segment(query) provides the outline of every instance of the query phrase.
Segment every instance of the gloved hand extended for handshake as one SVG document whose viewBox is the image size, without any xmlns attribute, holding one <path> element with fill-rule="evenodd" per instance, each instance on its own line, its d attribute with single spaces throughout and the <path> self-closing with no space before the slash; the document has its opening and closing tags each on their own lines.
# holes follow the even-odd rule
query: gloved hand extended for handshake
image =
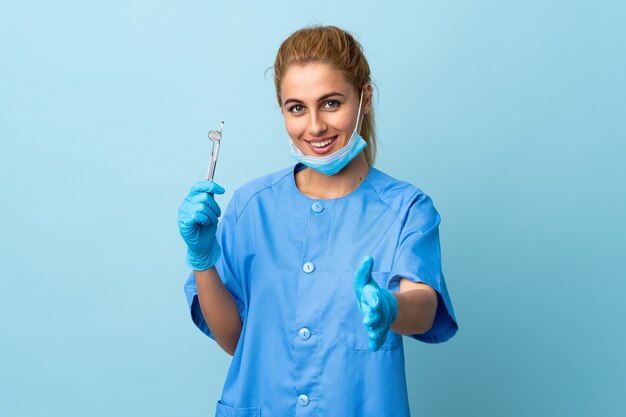
<svg viewBox="0 0 626 417">
<path fill-rule="evenodd" d="M 195 183 L 179 208 L 178 217 L 178 224 L 180 233 L 187 245 L 187 265 L 194 270 L 205 270 L 214 266 L 221 254 L 221 248 L 217 242 L 215 234 L 217 229 L 218 219 L 221 214 L 220 208 L 214 199 L 214 194 L 223 194 L 225 189 L 208 179 Z"/>
<path fill-rule="evenodd" d="M 370 255 L 362 260 L 355 273 L 354 284 L 358 305 L 363 317 L 363 323 L 368 331 L 369 341 L 368 347 L 370 351 L 375 351 L 379 350 L 386 340 L 388 332 L 397 315 L 397 301 L 394 295 L 389 291 L 380 287 L 372 277 L 373 259 Z"/>
</svg>

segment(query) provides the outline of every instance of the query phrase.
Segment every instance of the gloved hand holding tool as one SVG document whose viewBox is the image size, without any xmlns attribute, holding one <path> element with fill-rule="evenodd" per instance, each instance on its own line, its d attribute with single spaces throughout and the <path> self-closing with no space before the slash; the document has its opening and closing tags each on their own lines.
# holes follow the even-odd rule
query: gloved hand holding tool
<svg viewBox="0 0 626 417">
<path fill-rule="evenodd" d="M 218 221 L 221 211 L 214 199 L 214 194 L 224 194 L 224 189 L 213 181 L 198 181 L 192 188 L 180 207 L 178 214 L 178 224 L 180 233 L 188 246 L 187 255 L 187 265 L 194 270 L 205 270 L 211 268 L 217 261 L 222 253 L 215 236 Z"/>
<path fill-rule="evenodd" d="M 358 305 L 360 310 L 363 315 L 363 323 L 367 330 L 369 338 L 369 343 L 368 347 L 370 351 L 375 351 L 379 350 L 386 340 L 388 332 L 397 315 L 397 301 L 394 295 L 389 291 L 380 287 L 372 277 L 373 259 L 370 255 L 362 260 L 355 273 L 354 284 Z"/>
<path fill-rule="evenodd" d="M 224 194 L 224 189 L 213 180 L 221 138 L 221 134 L 224 123 L 222 122 L 219 131 L 210 131 L 208 135 L 213 144 L 206 180 L 200 181 L 194 184 L 189 193 L 179 208 L 178 217 L 179 230 L 188 247 L 187 254 L 187 265 L 194 270 L 205 270 L 214 266 L 221 254 L 221 249 L 215 237 L 218 221 L 221 211 L 214 198 L 214 194 Z"/>
</svg>

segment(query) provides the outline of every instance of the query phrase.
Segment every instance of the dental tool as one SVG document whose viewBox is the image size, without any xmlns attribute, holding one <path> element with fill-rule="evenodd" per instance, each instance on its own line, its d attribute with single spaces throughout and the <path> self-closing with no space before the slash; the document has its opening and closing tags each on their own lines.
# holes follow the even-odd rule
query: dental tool
<svg viewBox="0 0 626 417">
<path fill-rule="evenodd" d="M 212 181 L 214 178 L 215 170 L 218 158 L 219 151 L 222 135 L 222 131 L 224 124 L 222 120 L 219 130 L 212 130 L 208 132 L 208 137 L 212 142 L 212 148 L 209 162 L 207 175 L 206 179 Z"/>
</svg>

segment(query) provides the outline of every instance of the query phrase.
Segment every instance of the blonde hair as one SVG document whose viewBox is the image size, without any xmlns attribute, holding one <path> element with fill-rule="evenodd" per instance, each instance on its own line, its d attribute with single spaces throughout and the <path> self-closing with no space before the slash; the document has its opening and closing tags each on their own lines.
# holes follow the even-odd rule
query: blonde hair
<svg viewBox="0 0 626 417">
<path fill-rule="evenodd" d="M 288 37 L 280 46 L 274 64 L 274 79 L 278 103 L 282 108 L 281 91 L 281 81 L 283 76 L 292 65 L 304 65 L 308 63 L 316 62 L 329 64 L 343 73 L 347 81 L 352 84 L 358 97 L 366 85 L 371 83 L 371 75 L 369 65 L 363 53 L 362 47 L 351 34 L 335 26 L 314 26 L 300 29 Z M 364 150 L 367 161 L 370 166 L 374 164 L 376 153 L 376 137 L 373 106 L 370 102 L 370 108 L 368 113 L 364 115 L 361 127 L 360 134 L 368 145 Z"/>
</svg>

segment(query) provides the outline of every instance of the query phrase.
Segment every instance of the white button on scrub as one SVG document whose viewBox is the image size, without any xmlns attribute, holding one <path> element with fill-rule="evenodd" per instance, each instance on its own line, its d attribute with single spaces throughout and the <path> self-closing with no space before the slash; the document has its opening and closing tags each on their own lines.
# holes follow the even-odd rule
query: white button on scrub
<svg viewBox="0 0 626 417">
<path fill-rule="evenodd" d="M 312 205 L 312 210 L 317 213 L 318 213 L 322 212 L 324 208 L 322 204 L 323 203 L 318 202 L 314 202 Z"/>
<path fill-rule="evenodd" d="M 312 273 L 315 268 L 314 264 L 311 262 L 307 262 L 303 264 L 303 271 L 307 273 Z"/>
<path fill-rule="evenodd" d="M 309 404 L 309 400 L 308 396 L 303 394 L 298 397 L 298 404 L 303 407 L 308 405 Z"/>
<path fill-rule="evenodd" d="M 303 328 L 299 330 L 299 337 L 303 340 L 307 340 L 309 339 L 311 335 L 310 330 L 306 328 Z"/>
</svg>

